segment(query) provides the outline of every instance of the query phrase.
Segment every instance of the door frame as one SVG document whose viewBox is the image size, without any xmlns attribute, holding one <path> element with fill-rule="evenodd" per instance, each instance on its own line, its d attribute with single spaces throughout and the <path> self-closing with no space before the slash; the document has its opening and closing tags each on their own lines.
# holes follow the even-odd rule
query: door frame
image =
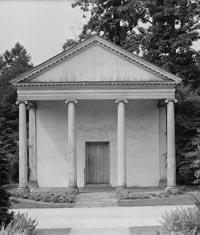
<svg viewBox="0 0 200 235">
<path fill-rule="evenodd" d="M 110 185 L 110 169 L 111 171 L 110 166 L 110 141 L 85 141 L 85 161 L 84 176 L 84 185 L 87 186 L 99 186 L 106 185 Z M 105 184 L 87 184 L 87 180 L 86 178 L 88 165 L 87 167 L 87 143 L 94 143 L 92 144 L 99 143 L 104 143 L 108 144 L 108 149 L 109 165 L 109 183 Z"/>
</svg>

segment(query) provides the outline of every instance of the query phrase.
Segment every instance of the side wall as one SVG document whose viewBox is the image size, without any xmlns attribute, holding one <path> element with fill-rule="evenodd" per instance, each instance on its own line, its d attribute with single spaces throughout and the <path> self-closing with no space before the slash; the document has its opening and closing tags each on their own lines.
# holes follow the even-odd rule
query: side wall
<svg viewBox="0 0 200 235">
<path fill-rule="evenodd" d="M 160 180 L 159 159 L 159 111 L 156 100 L 129 100 L 126 106 L 126 133 L 127 165 L 127 186 L 157 186 Z M 50 101 L 44 102 L 37 102 L 37 119 L 36 123 L 37 139 L 37 177 L 39 187 L 67 187 L 67 175 L 68 171 L 67 156 L 67 107 L 63 101 Z M 84 186 L 85 150 L 85 142 L 90 141 L 110 141 L 110 182 L 112 186 L 117 186 L 117 104 L 110 100 L 100 101 L 79 101 L 76 107 L 76 118 L 77 148 L 78 186 Z"/>
</svg>

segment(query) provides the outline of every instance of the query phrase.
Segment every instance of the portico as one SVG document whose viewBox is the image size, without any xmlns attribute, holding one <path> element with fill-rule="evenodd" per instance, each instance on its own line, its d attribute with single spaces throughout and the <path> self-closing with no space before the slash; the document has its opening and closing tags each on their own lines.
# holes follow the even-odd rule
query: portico
<svg viewBox="0 0 200 235">
<path fill-rule="evenodd" d="M 160 182 L 166 180 L 168 188 L 176 187 L 175 123 L 174 118 L 175 87 L 181 80 L 175 76 L 121 49 L 99 37 L 95 36 L 73 48 L 60 54 L 13 81 L 18 90 L 19 118 L 19 189 L 25 189 L 29 187 L 64 187 L 75 188 L 85 186 L 91 179 L 98 184 L 108 182 L 112 186 L 116 186 L 120 188 L 136 186 L 158 186 Z M 28 108 L 29 118 L 28 133 L 27 126 L 26 108 Z M 167 170 L 164 166 L 164 155 L 167 155 Z M 27 137 L 29 141 L 29 151 L 27 155 Z M 100 60 L 103 56 L 107 58 L 107 63 L 103 63 L 104 59 Z M 28 177 L 28 165 L 29 161 L 29 180 Z M 92 60 L 97 60 L 93 66 Z M 106 66 L 110 60 L 110 66 Z M 85 58 L 86 62 L 81 59 Z"/>
</svg>

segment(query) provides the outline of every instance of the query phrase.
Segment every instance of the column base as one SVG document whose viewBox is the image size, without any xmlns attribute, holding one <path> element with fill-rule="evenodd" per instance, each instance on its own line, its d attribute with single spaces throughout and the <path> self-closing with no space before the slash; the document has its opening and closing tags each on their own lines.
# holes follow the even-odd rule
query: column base
<svg viewBox="0 0 200 235">
<path fill-rule="evenodd" d="M 165 179 L 161 179 L 159 182 L 159 187 L 167 187 L 167 180 Z"/>
<path fill-rule="evenodd" d="M 180 191 L 178 187 L 176 186 L 167 186 L 165 189 L 166 192 L 172 194 L 178 194 Z"/>
<path fill-rule="evenodd" d="M 118 200 L 123 199 L 127 199 L 128 197 L 128 190 L 126 186 L 118 186 L 116 190 L 116 195 Z"/>
<path fill-rule="evenodd" d="M 29 181 L 28 184 L 28 188 L 29 186 L 30 190 L 38 188 L 38 184 L 37 181 Z"/>
<path fill-rule="evenodd" d="M 18 191 L 23 192 L 29 192 L 31 190 L 27 187 L 29 186 L 25 187 L 18 187 Z"/>
<path fill-rule="evenodd" d="M 123 190 L 127 188 L 126 186 L 117 186 L 116 190 L 118 191 Z"/>
<path fill-rule="evenodd" d="M 76 186 L 68 186 L 68 191 L 71 192 L 79 193 L 79 188 Z"/>
</svg>

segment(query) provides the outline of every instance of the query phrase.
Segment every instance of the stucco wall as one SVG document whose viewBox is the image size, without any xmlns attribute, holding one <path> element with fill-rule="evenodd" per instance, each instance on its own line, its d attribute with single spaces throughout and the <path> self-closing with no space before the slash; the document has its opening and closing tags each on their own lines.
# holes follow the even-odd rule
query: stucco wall
<svg viewBox="0 0 200 235">
<path fill-rule="evenodd" d="M 156 100 L 130 100 L 126 106 L 126 134 L 127 142 L 126 146 L 127 152 L 127 186 L 155 186 L 159 184 L 160 175 L 159 168 L 159 112 Z M 67 160 L 67 107 L 63 101 L 52 101 L 44 102 L 37 102 L 37 119 L 36 123 L 37 139 L 37 178 L 39 187 L 67 187 L 67 175 L 68 171 Z M 85 150 L 85 141 L 110 141 L 110 184 L 117 187 L 117 104 L 113 101 L 106 100 L 104 101 L 79 101 L 76 107 L 76 129 L 77 133 L 78 181 L 78 186 L 84 186 Z"/>
</svg>

